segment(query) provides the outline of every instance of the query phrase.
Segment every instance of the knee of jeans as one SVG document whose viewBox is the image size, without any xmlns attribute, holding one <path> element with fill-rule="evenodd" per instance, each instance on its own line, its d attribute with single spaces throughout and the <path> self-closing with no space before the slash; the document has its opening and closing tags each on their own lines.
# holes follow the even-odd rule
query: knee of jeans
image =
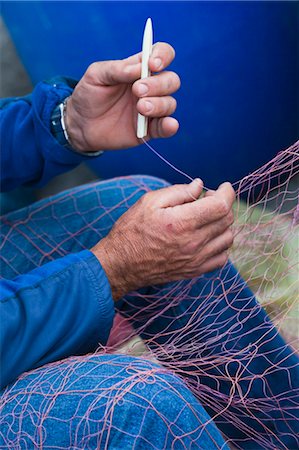
<svg viewBox="0 0 299 450">
<path fill-rule="evenodd" d="M 32 419 L 31 411 L 42 417 L 45 402 L 49 402 L 47 409 L 47 419 L 44 423 L 43 428 L 45 433 L 42 437 L 45 447 L 57 444 L 57 435 L 62 448 L 69 448 L 70 439 L 80 443 L 80 448 L 103 448 L 104 442 L 112 448 L 172 448 L 173 442 L 186 445 L 173 448 L 190 448 L 190 442 L 201 442 L 207 426 L 210 435 L 214 433 L 209 424 L 210 418 L 180 378 L 159 365 L 144 359 L 124 355 L 108 354 L 78 357 L 73 360 L 58 363 L 58 367 L 54 364 L 28 375 L 18 382 L 2 410 L 7 425 L 3 433 L 8 442 L 13 438 L 17 442 L 35 434 L 35 423 Z M 28 413 L 16 415 L 17 405 L 24 411 L 28 408 Z M 52 388 L 46 395 L 44 390 L 48 386 Z M 213 448 L 205 444 L 197 448 Z M 146 446 L 149 441 L 151 446 Z"/>
<path fill-rule="evenodd" d="M 215 441 L 223 443 L 222 439 L 215 427 L 211 422 L 211 419 L 200 403 L 179 377 L 163 368 L 148 361 L 133 358 L 127 368 L 127 382 L 114 398 L 113 434 L 113 439 L 118 439 L 116 430 L 129 430 L 131 436 L 138 440 L 145 436 L 151 436 L 151 445 L 155 448 L 160 448 L 162 442 L 166 445 L 162 448 L 171 448 L 174 442 L 179 449 L 184 444 L 189 445 L 196 442 L 210 441 L 212 434 Z M 215 448 L 204 444 L 202 448 Z"/>
<path fill-rule="evenodd" d="M 198 407 L 199 403 L 181 379 L 176 375 L 155 363 L 136 357 L 129 357 L 130 361 L 126 368 L 126 373 L 125 388 L 119 392 L 121 400 L 120 404 L 126 404 L 128 410 L 132 408 L 132 414 L 136 407 L 144 411 L 152 410 L 151 418 L 155 423 L 155 419 L 160 420 L 163 416 L 168 423 L 173 421 L 184 411 L 185 420 L 191 412 L 192 407 Z"/>
</svg>

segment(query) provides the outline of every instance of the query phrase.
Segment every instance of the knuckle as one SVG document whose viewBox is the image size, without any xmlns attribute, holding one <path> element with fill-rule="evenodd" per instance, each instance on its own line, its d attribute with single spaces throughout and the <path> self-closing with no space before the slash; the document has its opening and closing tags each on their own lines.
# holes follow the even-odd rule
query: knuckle
<svg viewBox="0 0 299 450">
<path fill-rule="evenodd" d="M 87 79 L 93 80 L 95 79 L 98 72 L 98 63 L 96 62 L 92 62 L 94 63 L 90 64 L 86 71 L 85 75 Z"/>
<path fill-rule="evenodd" d="M 148 191 L 150 192 L 146 192 L 142 197 L 141 196 L 138 202 L 140 203 L 140 205 L 144 206 L 146 205 L 153 200 L 153 193 L 152 191 Z"/>
<path fill-rule="evenodd" d="M 233 235 L 231 231 L 229 229 L 225 231 L 221 238 L 221 241 L 219 241 L 219 245 L 218 247 L 219 249 L 224 251 L 230 247 L 232 247 L 231 246 L 233 242 Z"/>
<path fill-rule="evenodd" d="M 217 262 L 217 266 L 218 268 L 222 268 L 228 261 L 228 254 L 227 252 L 223 252 L 219 257 Z"/>
<path fill-rule="evenodd" d="M 172 185 L 171 189 L 176 192 L 178 193 L 176 194 L 180 194 L 180 193 L 182 190 L 183 189 L 188 186 L 184 184 L 175 184 L 173 185 Z"/>
<path fill-rule="evenodd" d="M 219 213 L 219 215 L 224 216 L 226 216 L 229 212 L 229 207 L 227 203 L 224 199 L 222 199 L 217 201 L 217 209 Z"/>
<path fill-rule="evenodd" d="M 198 245 L 196 241 L 192 239 L 193 240 L 189 240 L 186 244 L 182 245 L 182 252 L 186 254 L 192 255 L 196 254 L 196 253 L 198 249 Z"/>
<path fill-rule="evenodd" d="M 186 231 L 186 225 L 184 220 L 180 218 L 178 219 L 176 219 L 172 224 L 172 228 L 175 232 L 176 234 L 180 234 Z"/>
<path fill-rule="evenodd" d="M 155 113 L 161 116 L 165 116 L 170 114 L 174 111 L 176 107 L 176 102 L 174 98 L 168 97 L 169 98 L 159 99 L 156 106 L 155 108 L 154 106 Z"/>
</svg>

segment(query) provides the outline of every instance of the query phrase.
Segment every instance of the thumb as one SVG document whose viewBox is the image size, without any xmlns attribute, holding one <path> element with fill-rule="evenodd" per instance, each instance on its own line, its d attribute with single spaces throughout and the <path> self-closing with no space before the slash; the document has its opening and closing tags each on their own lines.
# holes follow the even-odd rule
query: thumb
<svg viewBox="0 0 299 450">
<path fill-rule="evenodd" d="M 189 184 L 178 184 L 165 188 L 156 191 L 159 195 L 159 206 L 163 208 L 171 207 L 198 200 L 203 188 L 203 184 L 202 179 L 196 178 Z"/>
<path fill-rule="evenodd" d="M 92 84 L 104 86 L 111 86 L 116 85 L 122 83 L 132 83 L 141 77 L 141 63 L 139 62 L 136 63 L 128 62 L 128 58 L 123 60 L 118 60 L 102 61 L 91 64 L 88 69 L 86 73 L 88 80 Z"/>
</svg>

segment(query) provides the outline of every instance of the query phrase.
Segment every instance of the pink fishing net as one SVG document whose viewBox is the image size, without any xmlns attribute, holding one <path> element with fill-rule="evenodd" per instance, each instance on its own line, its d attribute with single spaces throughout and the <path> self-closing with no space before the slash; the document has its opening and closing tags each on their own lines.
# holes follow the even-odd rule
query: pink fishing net
<svg viewBox="0 0 299 450">
<path fill-rule="evenodd" d="M 166 291 L 153 287 L 149 293 L 138 292 L 127 295 L 125 315 L 117 314 L 107 346 L 100 346 L 96 354 L 132 355 L 140 357 L 145 364 L 139 368 L 118 357 L 110 362 L 112 366 L 125 369 L 129 377 L 118 380 L 117 385 L 102 387 L 103 380 L 100 375 L 94 385 L 79 388 L 70 386 L 69 381 L 74 375 L 77 380 L 85 376 L 81 369 L 88 360 L 93 366 L 91 371 L 96 378 L 94 367 L 100 368 L 104 363 L 93 355 L 74 357 L 34 370 L 34 377 L 24 374 L 15 385 L 9 386 L 2 395 L 3 423 L 9 424 L 10 434 L 2 435 L 4 448 L 47 448 L 45 421 L 50 418 L 55 422 L 57 402 L 64 396 L 75 395 L 78 406 L 65 421 L 69 429 L 69 448 L 90 448 L 88 443 L 91 436 L 88 423 L 96 421 L 94 414 L 100 398 L 107 403 L 105 418 L 99 422 L 97 448 L 108 448 L 112 430 L 112 418 L 117 405 L 126 400 L 128 393 L 133 392 L 137 383 L 153 384 L 168 370 L 184 381 L 193 394 L 208 410 L 213 420 L 224 421 L 231 422 L 244 433 L 238 441 L 227 437 L 228 444 L 241 449 L 248 438 L 256 442 L 256 449 L 287 448 L 277 434 L 279 444 L 270 442 L 265 433 L 276 435 L 259 416 L 260 411 L 267 417 L 282 410 L 282 397 L 268 390 L 267 377 L 275 373 L 280 363 L 279 359 L 257 375 L 246 370 L 259 352 L 268 351 L 260 336 L 244 349 L 236 344 L 239 334 L 247 334 L 246 324 L 259 310 L 251 309 L 249 297 L 234 321 L 225 314 L 233 306 L 228 297 L 233 293 L 236 299 L 242 285 L 237 278 L 228 280 L 225 273 L 222 291 L 216 281 L 223 280 L 220 271 L 209 284 L 211 288 L 208 295 L 202 290 L 194 290 L 197 280 L 175 283 Z M 293 352 L 298 350 L 298 233 L 299 213 L 298 192 L 299 140 L 262 167 L 235 184 L 237 194 L 234 225 L 235 241 L 230 258 Z M 53 199 L 51 209 L 48 202 L 41 202 L 39 207 L 31 210 L 25 220 L 16 218 L 9 223 L 10 229 L 2 245 L 14 245 L 23 261 L 22 267 L 19 271 L 12 260 L 4 261 L 14 275 L 65 255 L 75 247 L 79 249 L 85 248 L 84 239 L 78 239 L 92 230 L 97 240 L 110 230 L 97 227 L 100 216 L 113 215 L 116 207 L 122 214 L 129 205 L 129 197 L 112 207 L 105 203 L 105 192 L 100 195 L 94 187 L 94 209 L 99 211 L 91 221 L 83 206 L 87 187 L 81 186 L 73 198 L 73 210 L 65 210 L 61 228 L 62 241 L 57 234 L 54 239 L 45 225 L 44 210 L 51 211 L 51 219 L 62 220 L 56 215 L 55 202 L 67 202 L 73 194 L 71 190 Z M 183 312 L 185 319 L 180 327 L 180 315 L 170 320 L 166 329 L 157 329 L 157 335 L 147 333 L 144 324 L 147 320 L 154 321 L 158 315 L 166 315 L 183 300 L 189 300 L 190 308 Z M 265 395 L 263 399 L 255 398 L 250 394 L 251 385 L 258 379 L 262 382 Z M 30 240 L 31 252 L 24 251 L 15 236 L 10 238 L 15 233 Z M 27 419 L 34 424 L 34 435 L 30 434 L 29 444 L 25 444 L 25 423 Z M 257 432 L 254 426 L 242 419 L 246 416 L 256 418 L 265 434 Z M 198 448 L 198 436 L 192 442 L 194 447 L 184 447 L 182 436 L 177 438 L 173 448 Z M 74 211 L 83 217 L 80 229 L 71 228 Z M 31 398 L 40 395 L 44 399 L 37 411 L 30 407 Z M 78 408 L 91 396 L 91 390 L 98 398 L 86 406 L 83 417 Z M 274 339 L 266 323 L 258 326 L 264 338 L 269 332 L 269 340 Z M 166 449 L 168 444 L 153 445 L 150 439 L 142 448 Z M 132 180 L 135 185 L 132 195 L 147 189 L 145 185 Z M 295 416 L 286 409 L 283 421 L 293 423 Z M 169 389 L 180 399 L 180 389 L 169 385 Z M 85 441 L 80 440 L 81 427 L 85 427 Z M 221 299 L 225 305 L 220 312 L 216 307 Z M 166 307 L 155 309 L 161 302 L 161 294 Z M 288 396 L 293 388 L 291 380 L 288 381 Z M 140 309 L 132 299 L 140 297 Z M 221 385 L 225 382 L 229 389 L 223 391 Z M 284 371 L 287 380 L 291 366 Z M 154 405 L 148 402 L 144 413 Z M 158 365 L 147 365 L 147 361 L 154 361 Z M 210 383 L 201 381 L 211 376 Z M 207 327 L 206 322 L 207 315 L 211 319 Z M 122 429 L 123 433 L 130 433 L 129 429 Z M 29 382 L 20 383 L 29 378 Z"/>
</svg>

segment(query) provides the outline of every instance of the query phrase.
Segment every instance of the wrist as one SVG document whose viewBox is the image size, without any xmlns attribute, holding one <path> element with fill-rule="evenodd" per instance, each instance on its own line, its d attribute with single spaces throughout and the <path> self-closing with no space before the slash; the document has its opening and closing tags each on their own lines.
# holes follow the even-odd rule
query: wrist
<svg viewBox="0 0 299 450">
<path fill-rule="evenodd" d="M 77 112 L 73 104 L 73 100 L 72 95 L 66 99 L 65 116 L 65 121 L 67 132 L 69 137 L 69 141 L 72 143 L 72 147 L 77 151 L 83 153 L 87 148 L 86 142 L 84 136 L 84 122 L 81 116 Z"/>
<path fill-rule="evenodd" d="M 57 105 L 52 113 L 51 120 L 51 131 L 53 135 L 59 143 L 59 144 L 68 149 L 86 156 L 98 156 L 104 152 L 97 150 L 91 151 L 87 150 L 87 145 L 85 144 L 83 131 L 84 129 L 84 124 L 82 119 L 76 112 L 72 104 L 72 96 L 65 98 L 63 102 Z"/>
<path fill-rule="evenodd" d="M 123 262 L 120 256 L 120 252 L 115 249 L 111 242 L 108 242 L 107 238 L 103 238 L 96 246 L 91 249 L 91 252 L 96 256 L 105 272 L 109 282 L 111 288 L 113 300 L 116 301 L 120 299 L 129 292 L 133 289 L 133 284 L 129 282 L 128 270 L 128 266 Z"/>
</svg>

